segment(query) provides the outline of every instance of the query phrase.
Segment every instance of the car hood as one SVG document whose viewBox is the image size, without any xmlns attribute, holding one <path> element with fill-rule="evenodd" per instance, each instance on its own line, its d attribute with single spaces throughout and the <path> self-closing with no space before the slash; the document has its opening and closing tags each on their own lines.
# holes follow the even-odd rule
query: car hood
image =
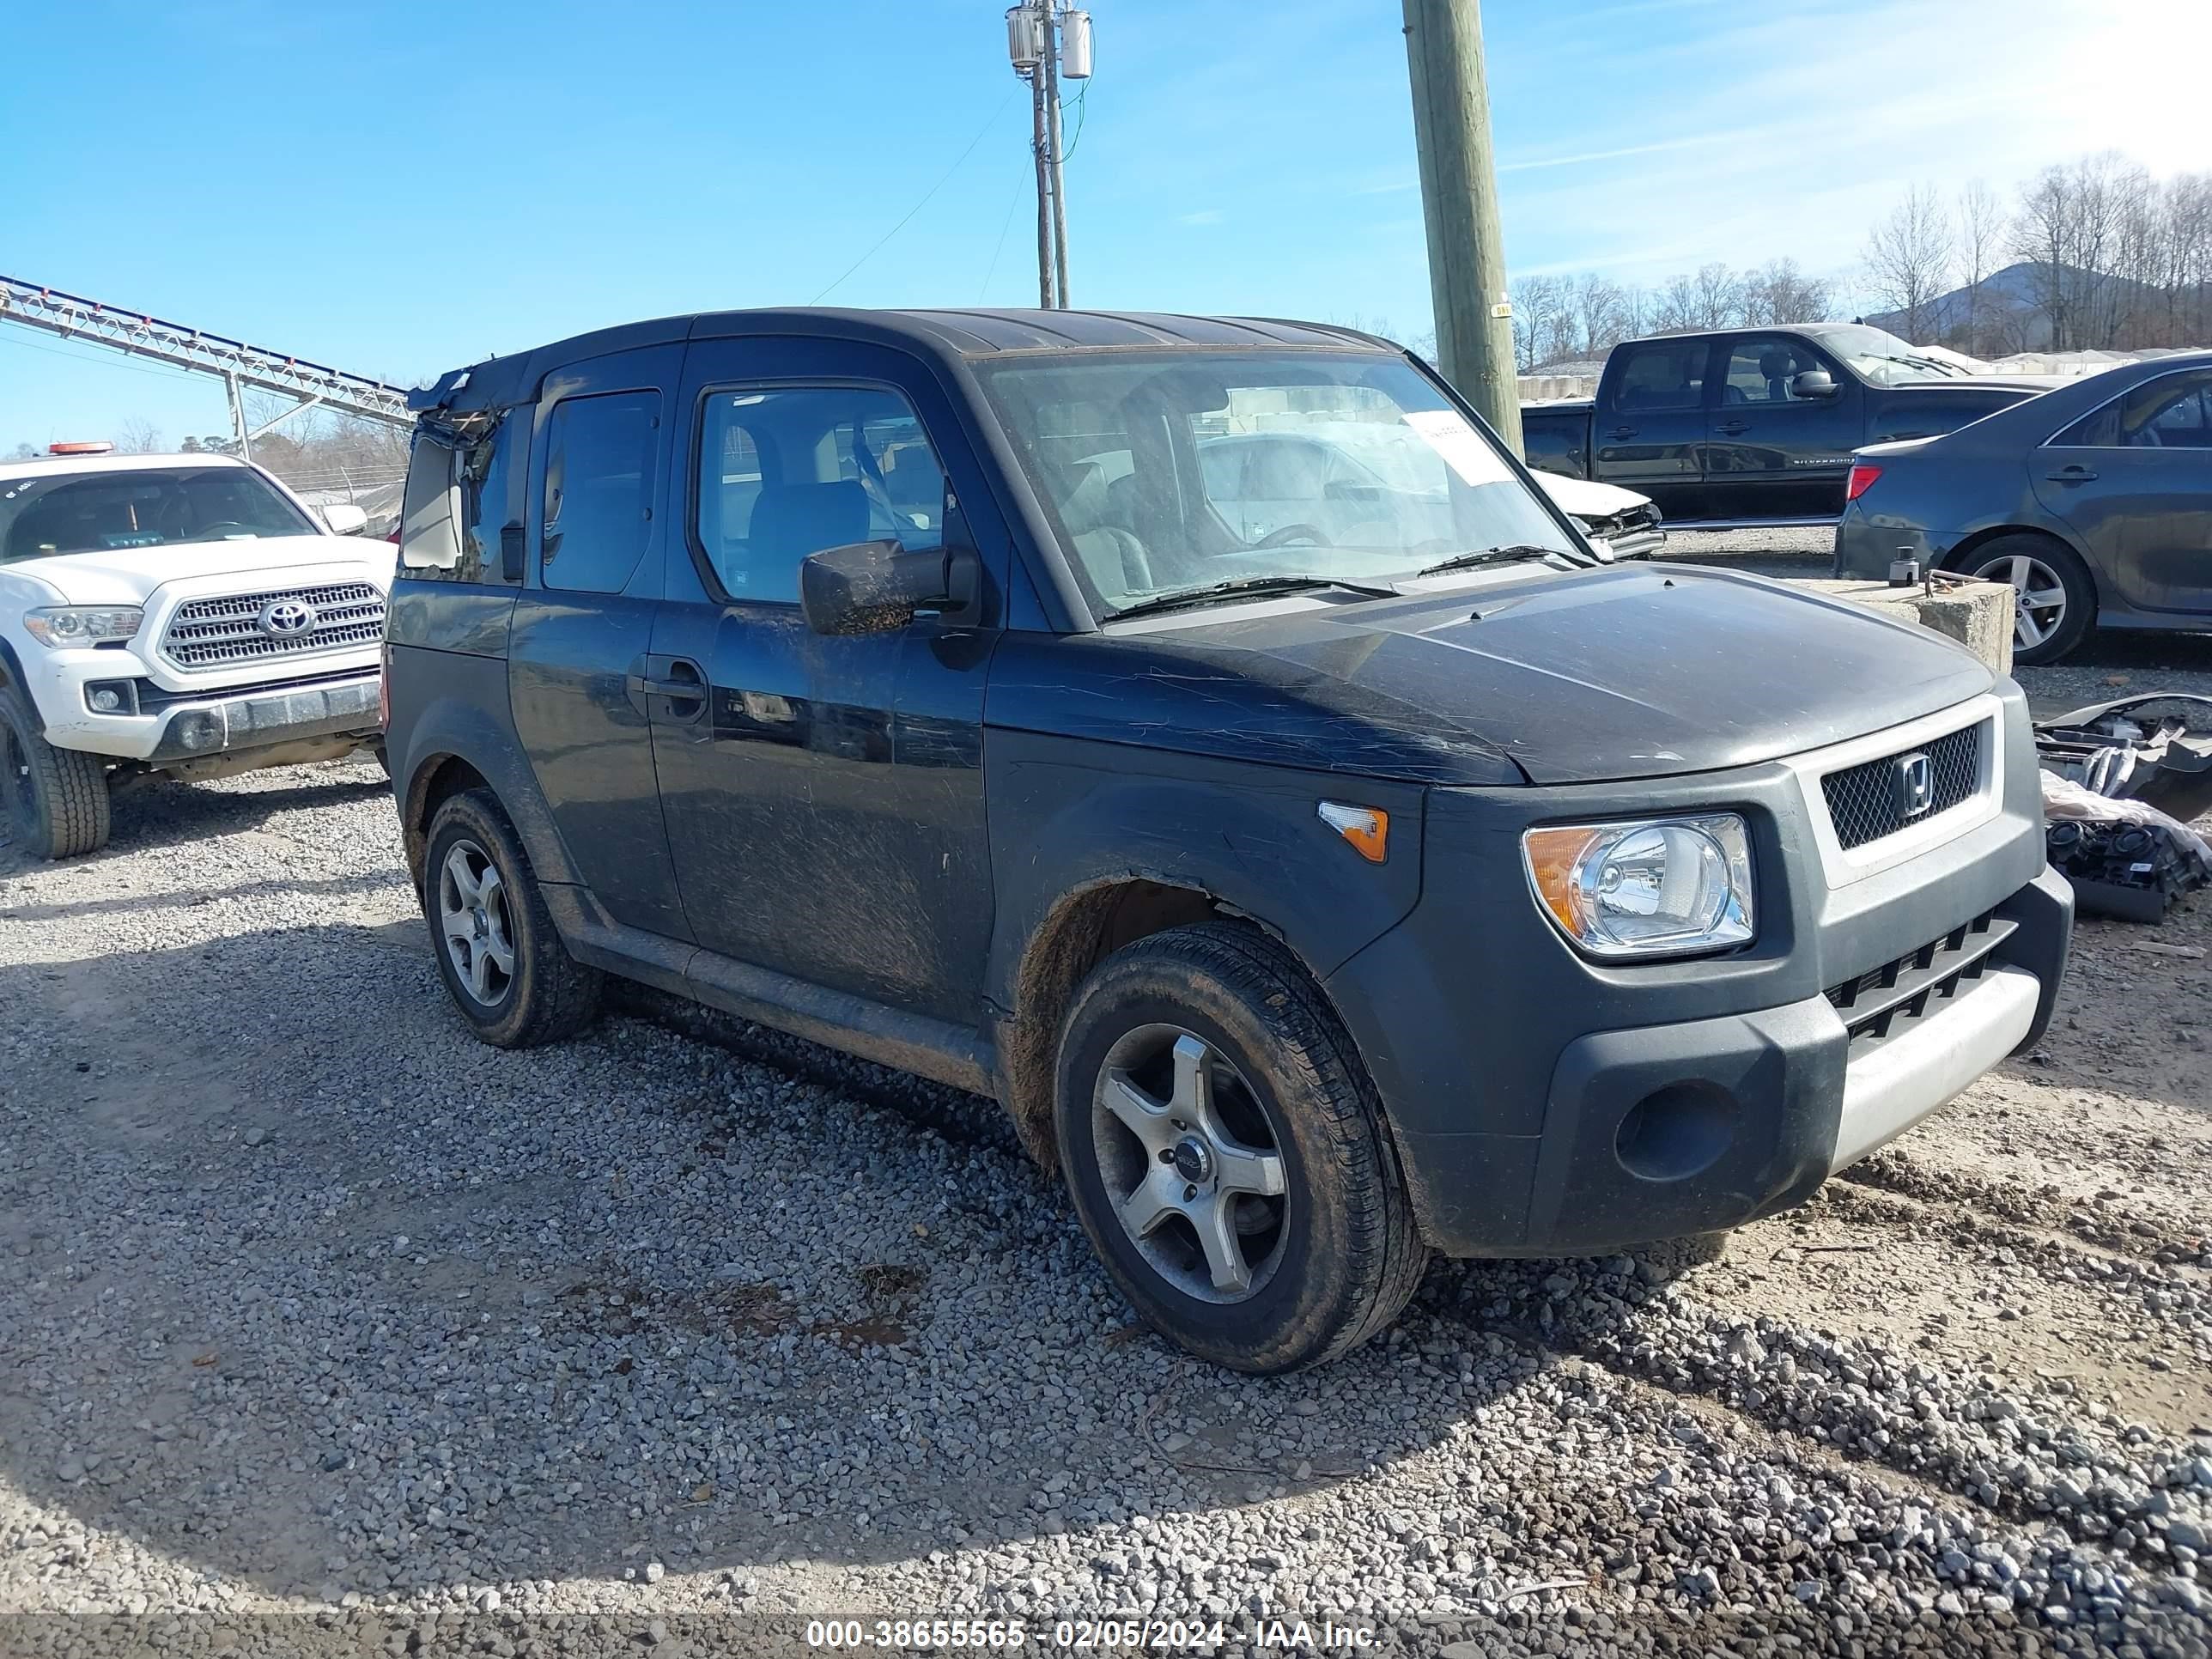
<svg viewBox="0 0 2212 1659">
<path fill-rule="evenodd" d="M 1547 572 L 1524 568 L 1481 586 L 1357 604 L 1289 606 L 1210 623 L 1177 617 L 1169 625 L 1053 641 L 1009 634 L 993 664 L 990 721 L 997 725 L 1305 769 L 1443 784 L 1565 784 L 1675 775 L 1759 763 L 1862 735 L 1958 703 L 1990 688 L 1993 676 L 1972 654 L 1935 633 L 1752 576 L 1674 565 Z"/>
<path fill-rule="evenodd" d="M 60 593 L 64 602 L 78 604 L 137 604 L 171 582 L 234 575 L 252 576 L 338 565 L 360 568 L 381 588 L 388 585 L 391 547 L 359 538 L 302 534 L 58 555 L 16 562 L 10 569 L 40 580 Z"/>
<path fill-rule="evenodd" d="M 1963 388 L 2014 392 L 2023 398 L 2069 383 L 2068 377 L 2021 374 L 1958 377 L 1937 380 L 1913 381 L 1882 389 L 1885 395 L 1902 392 L 1908 395 L 1938 394 Z"/>
<path fill-rule="evenodd" d="M 1601 520 L 1650 505 L 1650 498 L 1617 486 L 1538 471 L 1532 474 L 1538 484 L 1560 509 L 1575 517 L 1589 520 Z"/>
</svg>

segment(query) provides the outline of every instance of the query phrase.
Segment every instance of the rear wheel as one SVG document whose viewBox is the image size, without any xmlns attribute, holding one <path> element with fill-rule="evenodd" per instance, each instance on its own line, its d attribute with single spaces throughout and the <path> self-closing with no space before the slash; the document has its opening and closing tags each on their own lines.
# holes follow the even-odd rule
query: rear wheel
<svg viewBox="0 0 2212 1659">
<path fill-rule="evenodd" d="M 557 1041 L 585 1029 L 598 1012 L 603 982 L 601 973 L 569 957 L 553 925 L 526 855 L 505 815 L 488 791 L 458 793 L 441 805 L 431 823 L 422 898 L 441 974 L 455 1004 L 481 1039 L 498 1048 L 525 1048 Z"/>
<path fill-rule="evenodd" d="M 1062 1029 L 1056 1103 L 1058 1149 L 1079 1218 L 1111 1277 L 1145 1321 L 1194 1355 L 1241 1370 L 1278 1373 L 1326 1361 L 1364 1341 L 1393 1321 L 1413 1293 L 1426 1261 L 1378 1103 L 1350 1037 L 1302 967 L 1273 941 L 1244 927 L 1213 921 L 1164 931 L 1115 952 L 1081 987 Z"/>
<path fill-rule="evenodd" d="M 2096 609 L 2095 587 L 2088 569 L 2071 550 L 2053 538 L 2037 534 L 2018 533 L 2001 536 L 1973 550 L 1956 563 L 1962 571 L 1981 580 L 2005 583 L 2014 589 L 2014 659 L 2029 666 L 2055 661 L 2073 652 L 2094 625 Z"/>
<path fill-rule="evenodd" d="M 52 746 L 40 735 L 37 723 L 17 694 L 0 695 L 0 802 L 10 838 L 16 847 L 33 858 L 55 860 L 88 854 L 106 845 L 111 831 L 110 800 L 104 763 L 97 757 Z"/>
</svg>

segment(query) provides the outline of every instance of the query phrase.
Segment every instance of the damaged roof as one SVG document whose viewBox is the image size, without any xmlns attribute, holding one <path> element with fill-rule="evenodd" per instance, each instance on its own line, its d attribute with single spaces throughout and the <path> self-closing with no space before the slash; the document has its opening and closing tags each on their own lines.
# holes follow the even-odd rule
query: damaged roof
<svg viewBox="0 0 2212 1659">
<path fill-rule="evenodd" d="M 1352 328 L 1277 319 L 1030 308 L 881 310 L 835 307 L 793 307 L 714 312 L 647 320 L 602 329 L 447 373 L 434 386 L 410 393 L 410 408 L 459 411 L 502 408 L 532 398 L 548 373 L 572 363 L 624 350 L 697 339 L 757 335 L 813 335 L 921 348 L 926 354 L 973 358 L 1008 352 L 1102 348 L 1292 346 L 1397 350 L 1392 343 Z"/>
</svg>

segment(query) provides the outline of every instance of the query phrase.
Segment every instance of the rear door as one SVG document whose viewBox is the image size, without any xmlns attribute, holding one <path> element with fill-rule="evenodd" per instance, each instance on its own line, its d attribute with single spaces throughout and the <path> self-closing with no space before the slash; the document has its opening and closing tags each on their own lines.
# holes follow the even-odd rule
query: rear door
<svg viewBox="0 0 2212 1659">
<path fill-rule="evenodd" d="M 646 663 L 662 578 L 670 407 L 683 348 L 672 345 L 596 358 L 549 376 L 538 408 L 525 541 L 529 550 L 527 580 L 513 611 L 508 653 L 509 691 L 514 724 L 569 853 L 592 890 L 618 922 L 667 936 L 687 938 L 653 767 Z"/>
<path fill-rule="evenodd" d="M 2160 376 L 2112 400 L 2031 455 L 2032 481 L 2042 504 L 2071 525 L 2101 574 L 2130 605 L 2147 611 L 2212 612 L 2212 370 L 2192 369 Z"/>
<path fill-rule="evenodd" d="M 865 539 L 896 538 L 915 551 L 944 545 L 951 504 L 994 510 L 951 404 L 926 368 L 898 351 L 860 343 L 784 338 L 695 340 L 685 365 L 679 453 L 681 524 L 654 647 L 657 660 L 697 664 L 708 681 L 705 704 L 657 703 L 653 738 L 680 884 L 699 944 L 739 962 L 964 1025 L 975 1025 L 994 909 L 982 799 L 982 706 L 993 632 L 968 621 L 923 616 L 897 632 L 830 638 L 810 631 L 799 605 L 800 562 L 812 552 Z"/>
<path fill-rule="evenodd" d="M 1592 418 L 1593 477 L 1649 495 L 1670 520 L 1709 517 L 1705 489 L 1706 392 L 1711 342 L 1706 337 L 1637 341 L 1614 349 Z"/>
<path fill-rule="evenodd" d="M 1732 519 L 1832 518 L 1841 514 L 1852 450 L 1864 439 L 1864 387 L 1838 364 L 1802 337 L 1777 333 L 1748 333 L 1729 339 L 1715 400 L 1708 410 L 1707 495 L 1713 517 Z M 1796 375 L 1818 369 L 1831 374 L 1836 392 L 1826 398 L 1803 398 L 1794 390 Z"/>
</svg>

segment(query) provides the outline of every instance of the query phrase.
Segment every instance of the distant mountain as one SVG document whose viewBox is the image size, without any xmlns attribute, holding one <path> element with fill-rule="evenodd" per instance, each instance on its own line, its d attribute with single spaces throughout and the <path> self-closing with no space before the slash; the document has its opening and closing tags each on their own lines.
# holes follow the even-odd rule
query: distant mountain
<svg viewBox="0 0 2212 1659">
<path fill-rule="evenodd" d="M 1921 344 L 1962 342 L 1971 325 L 1977 331 L 1981 356 L 2051 349 L 2052 329 L 2039 297 L 2050 288 L 2047 268 L 2030 262 L 2016 262 L 1985 276 L 1980 283 L 1955 289 L 1936 298 L 1926 309 L 1934 326 L 1923 325 Z M 2154 291 L 2130 279 L 2069 266 L 2060 266 L 2060 282 L 2072 298 L 2078 334 L 2093 317 L 2118 314 Z M 1865 316 L 1864 322 L 1900 335 L 1906 333 L 1905 312 L 1893 311 Z M 2091 341 L 2073 337 L 2065 343 L 2076 349 Z"/>
</svg>

